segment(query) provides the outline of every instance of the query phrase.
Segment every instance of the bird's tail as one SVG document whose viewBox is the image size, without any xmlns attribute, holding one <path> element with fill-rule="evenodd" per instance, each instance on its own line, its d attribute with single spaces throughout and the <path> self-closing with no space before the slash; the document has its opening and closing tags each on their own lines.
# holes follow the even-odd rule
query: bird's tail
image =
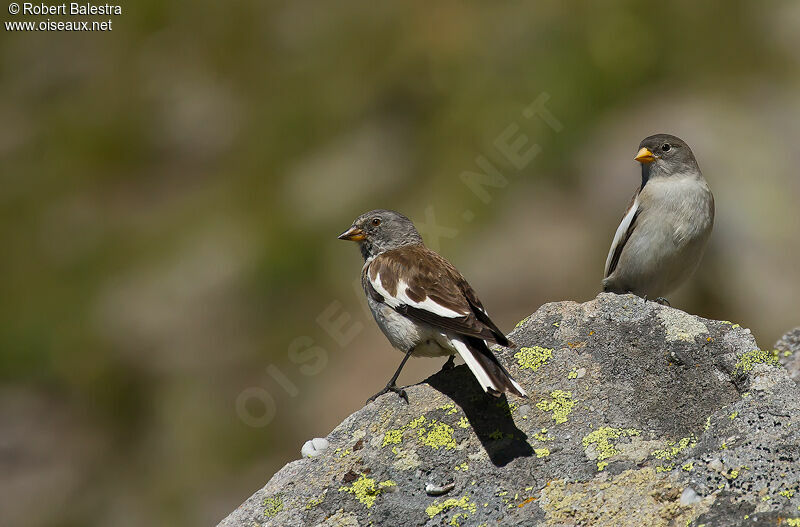
<svg viewBox="0 0 800 527">
<path fill-rule="evenodd" d="M 485 391 L 495 396 L 499 396 L 504 392 L 510 392 L 522 397 L 527 397 L 525 390 L 514 380 L 488 347 L 484 341 L 476 338 L 467 337 L 463 340 L 454 338 L 451 342 Z"/>
</svg>

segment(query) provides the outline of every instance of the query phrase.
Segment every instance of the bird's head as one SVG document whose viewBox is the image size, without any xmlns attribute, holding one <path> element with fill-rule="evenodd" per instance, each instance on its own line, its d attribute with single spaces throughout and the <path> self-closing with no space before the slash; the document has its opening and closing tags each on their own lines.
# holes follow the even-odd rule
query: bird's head
<svg viewBox="0 0 800 527">
<path fill-rule="evenodd" d="M 687 144 L 678 137 L 667 134 L 657 134 L 645 138 L 640 144 L 635 160 L 642 164 L 643 184 L 650 178 L 660 176 L 669 176 L 699 172 L 699 168 L 693 153 Z"/>
<path fill-rule="evenodd" d="M 382 253 L 386 251 L 409 245 L 422 244 L 422 238 L 412 223 L 406 216 L 394 211 L 382 209 L 377 209 L 363 214 L 354 220 L 350 228 L 338 236 L 339 240 L 358 241 L 365 259 Z"/>
</svg>

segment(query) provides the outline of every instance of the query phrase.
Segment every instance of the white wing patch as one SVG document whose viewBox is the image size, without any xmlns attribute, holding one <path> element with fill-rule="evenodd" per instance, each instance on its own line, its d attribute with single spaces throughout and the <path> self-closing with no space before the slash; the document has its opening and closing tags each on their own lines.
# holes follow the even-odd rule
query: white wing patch
<svg viewBox="0 0 800 527">
<path fill-rule="evenodd" d="M 377 274 L 374 279 L 368 274 L 368 279 L 372 286 L 383 298 L 386 304 L 393 308 L 396 308 L 402 303 L 387 291 L 383 286 L 381 281 L 380 274 Z"/>
<path fill-rule="evenodd" d="M 395 309 L 402 305 L 406 305 L 418 309 L 424 310 L 439 316 L 449 318 L 458 318 L 466 316 L 466 314 L 455 311 L 439 304 L 428 297 L 419 302 L 413 300 L 407 295 L 408 286 L 403 280 L 399 281 L 396 296 L 392 296 L 382 285 L 380 274 L 378 273 L 374 279 L 368 275 L 372 287 L 383 297 L 386 304 Z"/>
<path fill-rule="evenodd" d="M 639 207 L 638 194 L 632 205 L 618 227 L 614 237 L 608 254 L 605 266 L 604 276 L 609 277 L 609 269 L 615 252 L 619 244 L 622 243 L 624 238 Z"/>
</svg>

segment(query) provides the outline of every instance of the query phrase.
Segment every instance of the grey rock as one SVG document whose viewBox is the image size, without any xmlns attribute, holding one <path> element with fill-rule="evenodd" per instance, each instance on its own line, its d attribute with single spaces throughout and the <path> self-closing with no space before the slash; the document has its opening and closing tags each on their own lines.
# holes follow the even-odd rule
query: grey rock
<svg viewBox="0 0 800 527">
<path fill-rule="evenodd" d="M 800 326 L 787 333 L 776 343 L 775 347 L 779 355 L 779 359 L 789 372 L 790 375 L 795 381 L 800 382 Z"/>
<path fill-rule="evenodd" d="M 800 516 L 800 389 L 770 351 L 760 351 L 749 331 L 726 322 L 708 320 L 629 295 L 602 294 L 587 303 L 564 302 L 547 304 L 517 326 L 509 337 L 521 347 L 497 352 L 500 358 L 530 395 L 529 399 L 486 396 L 464 366 L 440 373 L 408 389 L 409 405 L 392 393 L 355 412 L 327 436 L 331 446 L 319 456 L 291 462 L 220 524 L 226 527 L 324 525 L 429 526 L 438 525 L 571 526 L 774 525 Z M 455 487 L 443 496 L 428 496 L 427 484 L 444 485 L 451 481 Z"/>
</svg>

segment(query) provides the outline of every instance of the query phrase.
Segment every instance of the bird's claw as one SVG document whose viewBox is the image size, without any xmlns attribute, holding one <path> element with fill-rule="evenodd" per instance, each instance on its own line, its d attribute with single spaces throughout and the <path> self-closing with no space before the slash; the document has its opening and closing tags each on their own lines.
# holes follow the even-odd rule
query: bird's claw
<svg viewBox="0 0 800 527">
<path fill-rule="evenodd" d="M 390 384 L 383 389 L 372 396 L 366 401 L 366 404 L 370 404 L 380 396 L 390 392 L 394 392 L 408 403 L 408 397 L 406 392 L 403 388 L 399 387 L 394 384 Z"/>
<path fill-rule="evenodd" d="M 668 300 L 664 297 L 658 297 L 651 301 L 661 305 L 665 305 L 669 307 L 671 307 L 671 305 Z M 644 295 L 643 300 L 645 304 L 648 300 L 648 299 L 647 295 Z"/>
</svg>

